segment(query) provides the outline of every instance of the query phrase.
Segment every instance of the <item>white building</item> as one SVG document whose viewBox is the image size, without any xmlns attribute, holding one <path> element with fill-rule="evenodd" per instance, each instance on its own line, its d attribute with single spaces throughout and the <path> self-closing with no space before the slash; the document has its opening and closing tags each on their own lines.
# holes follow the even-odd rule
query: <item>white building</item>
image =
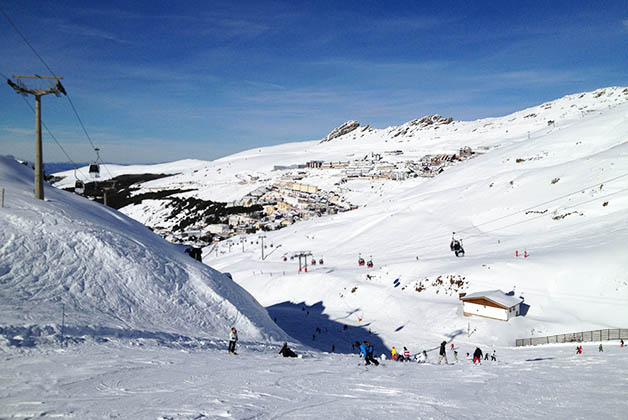
<svg viewBox="0 0 628 420">
<path fill-rule="evenodd" d="M 463 303 L 463 311 L 465 316 L 479 316 L 506 321 L 520 314 L 520 305 L 523 301 L 522 298 L 507 294 L 500 290 L 493 290 L 491 291 L 477 292 L 467 295 L 461 294 L 460 299 Z"/>
</svg>

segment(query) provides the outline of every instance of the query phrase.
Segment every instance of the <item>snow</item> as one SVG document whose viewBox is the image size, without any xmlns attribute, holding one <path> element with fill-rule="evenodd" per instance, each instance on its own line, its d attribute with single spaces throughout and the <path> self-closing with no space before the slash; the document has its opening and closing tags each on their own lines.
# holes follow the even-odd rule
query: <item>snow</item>
<svg viewBox="0 0 628 420">
<path fill-rule="evenodd" d="M 625 373 L 628 366 L 628 348 L 620 349 L 616 342 L 604 342 L 604 353 L 598 353 L 597 343 L 583 345 L 583 355 L 575 356 L 575 345 L 554 345 L 530 348 L 497 348 L 497 362 L 484 361 L 476 367 L 463 355 L 474 350 L 473 346 L 457 347 L 459 362 L 453 365 L 453 354 L 448 350 L 449 366 L 436 365 L 438 348 L 428 348 L 430 364 L 384 361 L 377 367 L 364 367 L 357 356 L 306 352 L 301 360 L 277 356 L 278 347 L 239 349 L 239 356 L 228 355 L 225 351 L 160 347 L 140 342 L 114 341 L 102 344 L 88 343 L 78 346 L 2 352 L 3 368 L 0 389 L 0 418 L 16 419 L 69 417 L 74 418 L 191 419 L 295 419 L 369 419 L 380 418 L 411 419 L 492 419 L 515 418 L 542 419 L 624 419 L 628 408 Z"/>
<path fill-rule="evenodd" d="M 252 340 L 284 340 L 288 338 L 272 321 L 265 310 L 243 289 L 220 273 L 191 259 L 178 248 L 166 242 L 142 225 L 118 212 L 78 196 L 46 186 L 44 201 L 32 198 L 32 170 L 9 158 L 0 157 L 0 183 L 5 190 L 5 207 L 0 212 L 0 283 L 0 311 L 3 328 L 11 330 L 24 331 L 37 340 L 55 339 L 59 332 L 64 310 L 66 330 L 78 335 L 158 336 L 186 335 L 192 337 L 224 337 L 234 325 Z"/>
<path fill-rule="evenodd" d="M 501 290 L 489 290 L 491 291 L 476 292 L 468 294 L 463 299 L 468 299 L 480 297 L 484 297 L 492 301 L 508 308 L 515 306 L 523 301 L 521 298 L 510 295 L 508 295 Z"/>
<path fill-rule="evenodd" d="M 0 211 L 0 355 L 3 359 L 0 418 L 39 417 L 189 419 L 212 418 L 458 418 L 625 418 L 628 405 L 625 395 L 628 348 L 620 349 L 617 342 L 603 342 L 605 352 L 597 352 L 597 343 L 584 344 L 584 355 L 574 355 L 575 344 L 514 348 L 515 339 L 606 328 L 625 328 L 628 317 L 628 195 L 628 89 L 615 87 L 569 96 L 503 117 L 422 127 L 410 123 L 385 129 L 359 128 L 326 142 L 308 141 L 246 151 L 211 162 L 185 161 L 171 165 L 111 168 L 113 175 L 128 173 L 170 173 L 175 175 L 141 184 L 141 190 L 182 186 L 197 189 L 184 195 L 229 202 L 281 178 L 287 171 L 273 171 L 275 165 L 302 164 L 309 160 L 346 160 L 391 150 L 403 150 L 400 160 L 472 147 L 481 154 L 449 168 L 435 178 L 402 181 L 360 180 L 344 184 L 343 195 L 359 209 L 299 223 L 266 234 L 266 258 L 262 261 L 255 236 L 248 235 L 243 248 L 222 243 L 203 252 L 206 265 L 233 275 L 234 283 L 213 269 L 197 263 L 125 215 L 73 195 L 46 186 L 46 202 L 32 199 L 32 171 L 6 158 L 0 159 L 0 184 L 7 189 L 7 206 Z M 464 316 L 457 292 L 501 290 L 525 297 L 528 312 L 507 322 Z M 427 349 L 431 362 L 437 360 L 438 342 L 454 342 L 460 362 L 446 366 L 385 361 L 380 367 L 363 367 L 350 346 L 355 340 L 370 340 L 379 355 L 394 346 L 416 353 Z M 145 223 L 160 220 L 163 201 L 149 200 L 121 211 Z M 283 262 L 283 255 L 308 250 L 326 262 L 298 274 L 296 261 Z M 310 170 L 301 182 L 335 190 L 339 171 Z M 497 351 L 498 361 L 474 366 L 463 356 L 477 347 Z M 231 324 L 239 329 L 238 357 L 226 354 L 226 335 Z M 452 231 L 464 242 L 466 256 L 457 259 L 448 249 Z M 303 359 L 285 359 L 276 355 L 281 341 L 299 340 L 289 344 Z M 375 262 L 375 268 L 357 267 L 358 254 Z M 60 321 L 64 303 L 66 329 L 61 341 Z M 71 171 L 59 186 L 75 182 Z"/>
</svg>

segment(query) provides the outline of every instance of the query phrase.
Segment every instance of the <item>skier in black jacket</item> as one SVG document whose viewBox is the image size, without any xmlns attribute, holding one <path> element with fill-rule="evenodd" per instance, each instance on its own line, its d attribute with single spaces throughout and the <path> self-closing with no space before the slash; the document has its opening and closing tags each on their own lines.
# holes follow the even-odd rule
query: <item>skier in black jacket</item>
<svg viewBox="0 0 628 420">
<path fill-rule="evenodd" d="M 442 360 L 444 359 L 446 365 L 448 362 L 446 354 L 446 341 L 442 341 L 441 346 L 440 344 L 439 357 L 438 364 L 441 364 Z"/>
</svg>

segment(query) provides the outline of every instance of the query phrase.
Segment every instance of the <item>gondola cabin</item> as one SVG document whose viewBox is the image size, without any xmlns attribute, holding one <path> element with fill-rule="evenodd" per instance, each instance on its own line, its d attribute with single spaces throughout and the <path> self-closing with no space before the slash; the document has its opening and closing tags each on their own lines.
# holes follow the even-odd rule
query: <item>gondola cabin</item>
<svg viewBox="0 0 628 420">
<path fill-rule="evenodd" d="M 92 178 L 99 178 L 100 176 L 100 170 L 99 166 L 96 162 L 92 162 L 89 166 L 89 173 Z"/>
<path fill-rule="evenodd" d="M 82 195 L 84 193 L 85 189 L 84 183 L 80 180 L 76 180 L 74 190 L 75 193 L 78 194 Z"/>
</svg>

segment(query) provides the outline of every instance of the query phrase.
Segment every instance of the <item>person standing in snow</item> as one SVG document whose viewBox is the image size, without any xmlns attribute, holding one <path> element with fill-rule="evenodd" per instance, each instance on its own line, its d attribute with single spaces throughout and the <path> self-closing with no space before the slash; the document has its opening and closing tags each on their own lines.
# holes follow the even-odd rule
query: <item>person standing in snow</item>
<svg viewBox="0 0 628 420">
<path fill-rule="evenodd" d="M 238 337 L 236 328 L 234 327 L 233 326 L 229 335 L 229 339 L 228 352 L 233 354 L 237 354 L 235 351 L 236 342 L 238 341 Z"/>
<path fill-rule="evenodd" d="M 409 350 L 405 347 L 404 346 L 403 361 L 410 361 L 410 354 Z"/>
<path fill-rule="evenodd" d="M 453 354 L 454 362 L 457 363 L 458 361 L 458 355 L 457 350 L 454 350 Z"/>
<path fill-rule="evenodd" d="M 624 340 L 622 339 L 620 339 L 620 347 L 623 348 L 624 346 Z"/>
<path fill-rule="evenodd" d="M 398 357 L 397 356 L 397 351 L 395 347 L 393 345 L 391 352 L 391 359 L 394 361 L 396 361 Z"/>
<path fill-rule="evenodd" d="M 481 361 L 483 353 L 479 347 L 476 347 L 476 350 L 474 351 L 473 358 L 473 363 L 475 366 L 476 362 L 481 365 Z"/>
<path fill-rule="evenodd" d="M 603 352 L 603 347 L 602 343 L 600 343 L 599 348 L 599 352 Z"/>
<path fill-rule="evenodd" d="M 448 362 L 446 354 L 446 341 L 442 341 L 441 346 L 440 344 L 439 357 L 438 364 L 441 364 L 442 360 L 444 360 L 446 365 Z"/>
<path fill-rule="evenodd" d="M 497 361 L 496 356 L 496 351 L 494 350 L 491 356 L 491 361 Z"/>
<path fill-rule="evenodd" d="M 419 355 L 417 360 L 419 364 L 420 363 L 428 363 L 428 356 L 425 350 L 423 350 Z"/>
<path fill-rule="evenodd" d="M 367 351 L 366 360 L 368 365 L 369 363 L 369 362 L 374 364 L 378 367 L 379 363 L 376 359 L 375 360 L 373 355 L 374 353 L 374 349 L 373 345 L 369 342 L 367 342 Z"/>
</svg>

